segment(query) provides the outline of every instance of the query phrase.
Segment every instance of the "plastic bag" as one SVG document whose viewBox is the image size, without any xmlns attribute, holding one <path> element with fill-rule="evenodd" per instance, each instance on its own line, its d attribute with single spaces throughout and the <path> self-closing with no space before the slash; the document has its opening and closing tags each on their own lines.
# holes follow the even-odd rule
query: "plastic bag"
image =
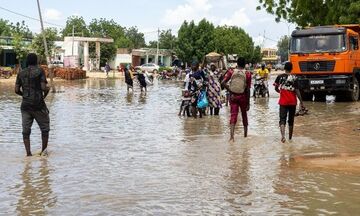
<svg viewBox="0 0 360 216">
<path fill-rule="evenodd" d="M 201 91 L 198 98 L 197 106 L 200 110 L 201 109 L 205 108 L 209 106 L 209 101 L 208 103 L 207 95 L 205 91 Z"/>
</svg>

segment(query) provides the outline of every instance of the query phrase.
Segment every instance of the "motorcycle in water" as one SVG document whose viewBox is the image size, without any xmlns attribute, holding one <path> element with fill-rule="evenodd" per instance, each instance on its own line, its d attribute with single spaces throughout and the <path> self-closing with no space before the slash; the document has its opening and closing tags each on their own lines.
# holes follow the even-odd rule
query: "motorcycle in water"
<svg viewBox="0 0 360 216">
<path fill-rule="evenodd" d="M 168 72 L 165 70 L 161 72 L 157 77 L 158 80 L 171 80 L 172 79 L 171 76 L 169 76 Z"/>
<path fill-rule="evenodd" d="M 254 98 L 259 97 L 269 97 L 269 91 L 265 83 L 266 82 L 264 78 L 262 77 L 255 77 L 255 79 L 253 95 Z"/>
</svg>

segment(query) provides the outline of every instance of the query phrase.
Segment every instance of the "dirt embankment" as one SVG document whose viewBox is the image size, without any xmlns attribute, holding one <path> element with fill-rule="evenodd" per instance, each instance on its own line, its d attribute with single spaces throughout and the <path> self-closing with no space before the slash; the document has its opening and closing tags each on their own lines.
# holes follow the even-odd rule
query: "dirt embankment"
<svg viewBox="0 0 360 216">
<path fill-rule="evenodd" d="M 290 167 L 299 167 L 311 169 L 314 168 L 327 169 L 332 170 L 345 171 L 360 172 L 360 153 L 341 153 L 337 154 L 310 154 L 291 156 L 290 159 Z"/>
</svg>

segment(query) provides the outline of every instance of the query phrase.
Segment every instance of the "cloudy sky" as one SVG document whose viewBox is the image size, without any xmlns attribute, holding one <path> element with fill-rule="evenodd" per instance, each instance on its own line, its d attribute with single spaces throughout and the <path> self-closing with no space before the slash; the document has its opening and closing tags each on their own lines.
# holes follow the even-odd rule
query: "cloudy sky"
<svg viewBox="0 0 360 216">
<path fill-rule="evenodd" d="M 137 26 L 139 30 L 145 33 L 146 41 L 155 40 L 157 36 L 156 32 L 157 28 L 164 29 L 171 29 L 176 34 L 179 27 L 184 20 L 193 20 L 198 21 L 205 17 L 216 25 L 233 25 L 242 27 L 252 37 L 256 44 L 264 44 L 265 47 L 276 47 L 276 42 L 281 36 L 286 35 L 294 29 L 295 25 L 284 22 L 276 23 L 274 17 L 264 11 L 255 11 L 259 0 L 224 0 L 220 1 L 212 0 L 138 0 L 134 1 L 116 0 L 64 0 L 60 1 L 50 0 L 40 0 L 43 13 L 44 20 L 59 27 L 64 26 L 66 22 L 66 18 L 72 15 L 78 15 L 83 16 L 86 22 L 90 22 L 94 18 L 102 18 L 113 19 L 121 25 L 126 27 L 133 26 Z M 25 20 L 32 31 L 37 32 L 41 31 L 39 22 L 13 14 L 3 8 L 31 17 L 38 18 L 36 0 L 0 0 L 0 18 L 7 19 L 14 22 Z M 48 24 L 46 26 L 56 27 Z M 264 41 L 264 32 L 266 38 Z"/>
</svg>

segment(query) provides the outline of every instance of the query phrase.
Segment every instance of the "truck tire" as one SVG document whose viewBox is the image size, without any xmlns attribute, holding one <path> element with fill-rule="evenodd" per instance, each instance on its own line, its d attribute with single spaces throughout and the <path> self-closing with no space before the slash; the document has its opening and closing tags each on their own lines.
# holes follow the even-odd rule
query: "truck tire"
<svg viewBox="0 0 360 216">
<path fill-rule="evenodd" d="M 353 84 L 354 86 L 352 91 L 348 91 L 346 95 L 348 97 L 346 97 L 349 101 L 353 101 L 354 102 L 359 100 L 359 83 L 357 79 L 355 78 L 354 77 L 354 82 Z"/>
<path fill-rule="evenodd" d="M 301 91 L 301 96 L 303 101 L 313 101 L 313 94 L 312 93 L 308 93 Z"/>
<path fill-rule="evenodd" d="M 314 94 L 315 98 L 315 101 L 321 102 L 325 102 L 326 100 L 326 93 L 325 93 L 319 92 L 321 93 L 316 93 Z"/>
</svg>

